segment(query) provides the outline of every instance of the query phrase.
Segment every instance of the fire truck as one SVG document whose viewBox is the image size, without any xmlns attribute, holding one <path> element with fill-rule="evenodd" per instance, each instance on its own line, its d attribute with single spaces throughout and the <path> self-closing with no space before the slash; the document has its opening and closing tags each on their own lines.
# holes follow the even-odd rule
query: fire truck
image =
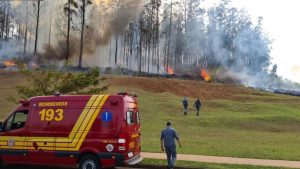
<svg viewBox="0 0 300 169">
<path fill-rule="evenodd" d="M 139 163 L 142 159 L 140 154 L 141 150 L 141 143 L 140 116 L 137 101 L 137 96 L 126 93 L 121 93 L 114 95 L 71 96 L 54 95 L 56 96 L 44 96 L 31 98 L 25 101 L 21 101 L 18 107 L 4 122 L 0 122 L 0 168 L 13 164 L 37 165 L 56 166 L 76 166 L 82 169 L 90 169 L 109 168 L 117 166 L 132 165 Z"/>
</svg>

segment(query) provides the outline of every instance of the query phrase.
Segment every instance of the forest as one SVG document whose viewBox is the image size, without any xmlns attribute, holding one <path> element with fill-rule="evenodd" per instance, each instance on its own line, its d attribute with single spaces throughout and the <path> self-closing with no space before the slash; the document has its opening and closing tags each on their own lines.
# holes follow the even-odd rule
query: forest
<svg viewBox="0 0 300 169">
<path fill-rule="evenodd" d="M 272 40 L 263 30 L 263 17 L 252 18 L 246 10 L 233 7 L 230 0 L 221 0 L 213 5 L 206 5 L 206 0 L 49 0 L 21 1 L 0 0 L 0 60 L 14 58 L 26 63 L 32 63 L 40 65 L 47 65 L 61 63 L 66 61 L 75 67 L 100 67 L 121 68 L 139 72 L 159 74 L 197 74 L 202 68 L 211 72 L 220 72 L 230 74 L 238 73 L 245 76 L 270 75 L 276 75 L 277 65 L 272 65 L 272 60 L 270 56 Z"/>
</svg>

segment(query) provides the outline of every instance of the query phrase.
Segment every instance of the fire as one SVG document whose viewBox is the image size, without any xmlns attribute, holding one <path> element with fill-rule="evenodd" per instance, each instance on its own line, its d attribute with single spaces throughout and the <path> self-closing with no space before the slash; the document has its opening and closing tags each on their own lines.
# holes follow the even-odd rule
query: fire
<svg viewBox="0 0 300 169">
<path fill-rule="evenodd" d="M 7 67 L 15 67 L 16 65 L 14 61 L 10 60 L 7 60 L 2 63 Z"/>
<path fill-rule="evenodd" d="M 100 2 L 108 3 L 110 1 L 108 0 L 96 0 L 92 1 L 97 5 L 100 5 L 102 3 Z"/>
<path fill-rule="evenodd" d="M 169 67 L 167 67 L 166 70 L 167 74 L 172 75 L 176 74 L 175 73 L 173 69 Z"/>
<path fill-rule="evenodd" d="M 34 69 L 38 69 L 39 67 L 40 66 L 35 63 L 31 63 L 31 68 Z"/>
<path fill-rule="evenodd" d="M 208 72 L 204 69 L 202 69 L 201 72 L 201 76 L 204 80 L 208 82 L 211 81 L 211 78 Z"/>
</svg>

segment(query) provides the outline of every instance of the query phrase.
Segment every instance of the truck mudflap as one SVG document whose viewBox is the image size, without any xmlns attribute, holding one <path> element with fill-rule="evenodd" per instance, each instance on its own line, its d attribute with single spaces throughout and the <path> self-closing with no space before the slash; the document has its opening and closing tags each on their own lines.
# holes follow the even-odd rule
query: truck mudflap
<svg viewBox="0 0 300 169">
<path fill-rule="evenodd" d="M 143 159 L 140 154 L 136 156 L 131 159 L 130 159 L 126 161 L 125 160 L 125 164 L 130 165 L 134 165 L 140 163 Z"/>
</svg>

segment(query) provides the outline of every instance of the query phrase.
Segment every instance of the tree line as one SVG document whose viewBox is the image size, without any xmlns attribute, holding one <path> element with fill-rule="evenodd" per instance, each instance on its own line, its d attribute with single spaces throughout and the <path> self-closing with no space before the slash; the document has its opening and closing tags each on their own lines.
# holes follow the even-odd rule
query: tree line
<svg viewBox="0 0 300 169">
<path fill-rule="evenodd" d="M 106 51 L 98 57 L 102 58 L 103 64 L 94 66 L 104 67 L 123 68 L 140 72 L 166 74 L 170 68 L 177 74 L 191 73 L 203 68 L 211 71 L 215 71 L 220 69 L 257 74 L 258 73 L 267 73 L 271 65 L 271 59 L 270 55 L 272 42 L 263 29 L 263 17 L 258 18 L 254 21 L 246 10 L 233 7 L 230 0 L 222 0 L 217 4 L 211 7 L 204 6 L 205 0 L 143 0 L 139 1 L 129 0 L 77 0 L 55 1 L 51 0 L 21 1 L 17 5 L 8 0 L 2 0 L 0 6 L 0 51 L 2 44 L 12 39 L 18 39 L 23 48 L 18 56 L 35 56 L 38 62 L 59 61 L 71 61 L 73 65 L 78 67 L 89 66 L 83 64 L 84 56 L 88 57 L 100 50 Z M 41 29 L 48 31 L 48 41 L 39 42 Z M 27 43 L 34 40 L 34 47 L 29 48 Z M 47 29 L 43 22 L 50 22 Z M 22 14 L 17 14 L 20 9 Z"/>
</svg>

